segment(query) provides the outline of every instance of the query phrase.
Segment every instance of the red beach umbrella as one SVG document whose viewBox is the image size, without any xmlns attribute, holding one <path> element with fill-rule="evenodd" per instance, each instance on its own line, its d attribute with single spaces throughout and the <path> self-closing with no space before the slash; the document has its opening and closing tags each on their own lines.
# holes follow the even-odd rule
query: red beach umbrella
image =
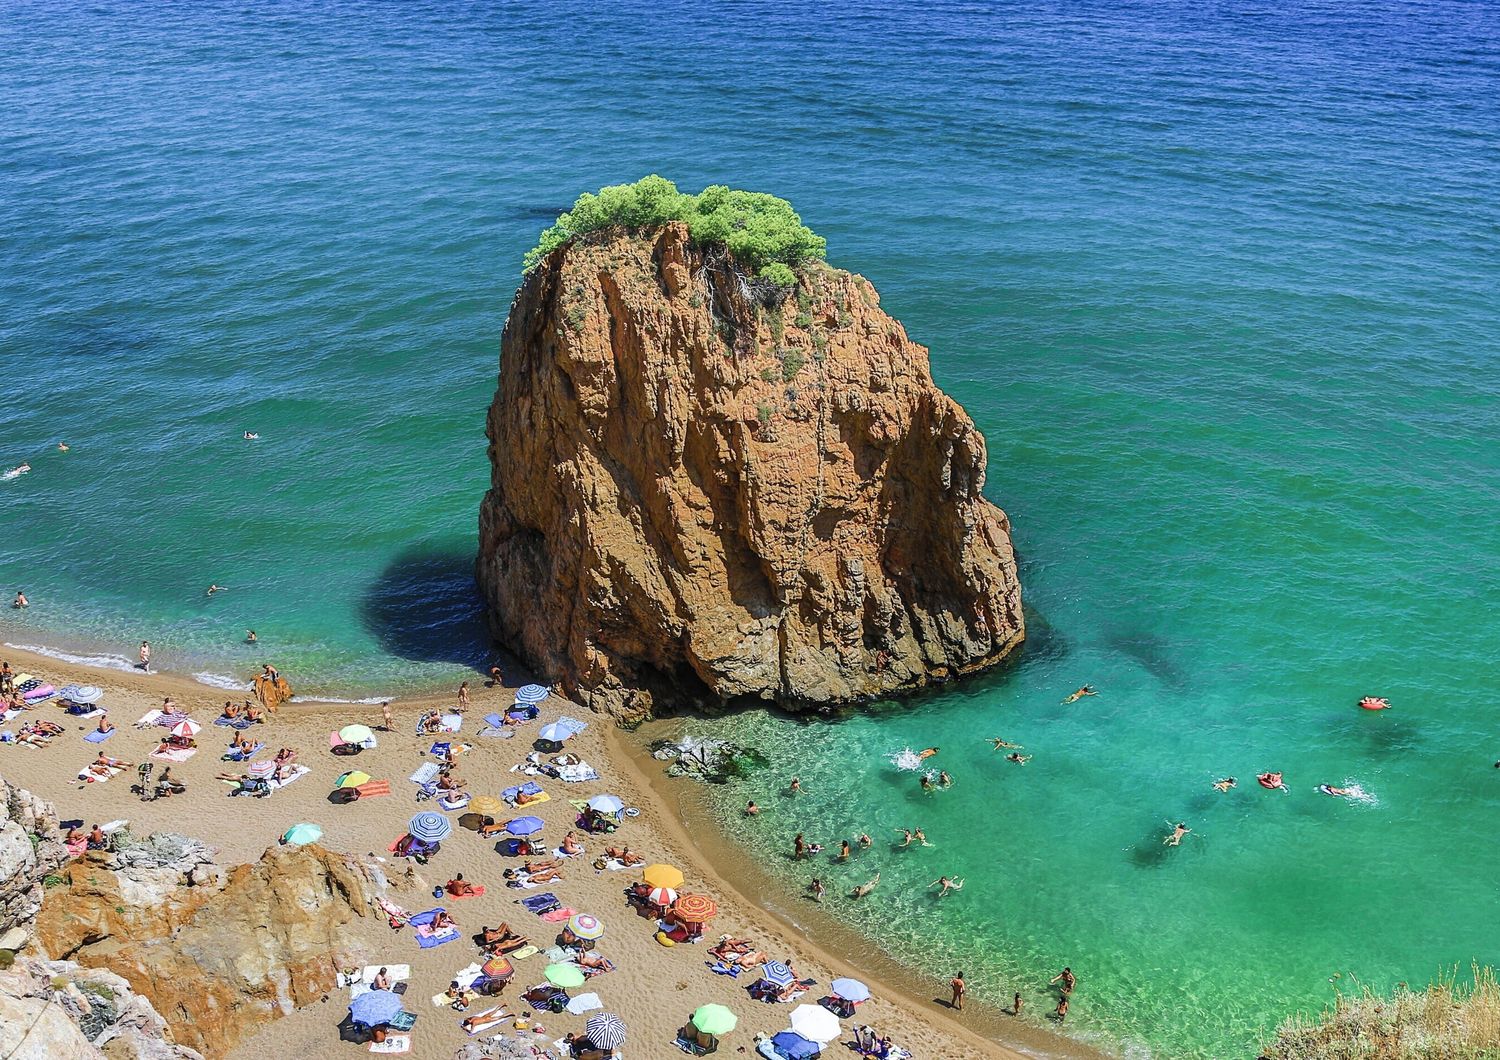
<svg viewBox="0 0 1500 1060">
<path fill-rule="evenodd" d="M 679 897 L 672 907 L 672 911 L 676 918 L 684 923 L 701 924 L 713 918 L 717 913 L 717 903 L 707 895 L 697 894 L 687 894 Z"/>
</svg>

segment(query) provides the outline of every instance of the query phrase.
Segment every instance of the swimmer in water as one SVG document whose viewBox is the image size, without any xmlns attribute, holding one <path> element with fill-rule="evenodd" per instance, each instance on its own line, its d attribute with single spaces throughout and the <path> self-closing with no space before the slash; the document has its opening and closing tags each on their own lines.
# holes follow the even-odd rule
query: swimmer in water
<svg viewBox="0 0 1500 1060">
<path fill-rule="evenodd" d="M 749 800 L 743 812 L 745 816 L 754 816 L 760 814 L 760 809 L 754 801 Z"/>
<path fill-rule="evenodd" d="M 1214 782 L 1212 787 L 1221 792 L 1227 792 L 1237 786 L 1237 780 L 1233 777 L 1226 777 Z"/>
<path fill-rule="evenodd" d="M 933 887 L 941 887 L 941 890 L 936 897 L 940 898 L 945 896 L 951 891 L 961 890 L 965 882 L 963 878 L 955 878 L 951 879 L 946 876 L 943 876 L 929 885 L 929 890 Z"/>
<path fill-rule="evenodd" d="M 926 839 L 925 835 L 922 829 L 918 828 L 913 831 L 913 836 L 918 843 L 923 846 L 930 846 Z"/>
<path fill-rule="evenodd" d="M 1092 696 L 1098 694 L 1092 685 L 1086 684 L 1074 692 L 1062 701 L 1064 705 L 1073 703 L 1086 696 Z"/>
<path fill-rule="evenodd" d="M 932 791 L 934 786 L 931 774 L 923 773 L 919 780 L 920 786 L 923 791 Z"/>
<path fill-rule="evenodd" d="M 1174 828 L 1171 834 L 1164 838 L 1164 844 L 1175 847 L 1179 846 L 1184 836 L 1192 830 L 1183 823 L 1179 822 Z"/>
<path fill-rule="evenodd" d="M 793 777 L 790 782 L 788 790 L 789 794 L 797 794 L 802 791 L 800 777 Z"/>
<path fill-rule="evenodd" d="M 206 595 L 211 597 L 211 596 L 218 592 L 227 591 L 227 587 L 221 586 L 216 584 L 212 584 L 208 587 Z"/>
<path fill-rule="evenodd" d="M 1007 761 L 1024 765 L 1034 756 L 1028 755 L 1023 755 L 1017 752 L 1013 752 L 1005 757 Z"/>
<path fill-rule="evenodd" d="M 911 830 L 902 828 L 896 829 L 903 833 L 903 841 L 898 845 L 903 848 L 910 846 L 914 838 Z"/>
<path fill-rule="evenodd" d="M 862 833 L 856 838 L 861 848 L 868 849 L 873 845 L 873 838 L 866 833 Z"/>
<path fill-rule="evenodd" d="M 878 872 L 870 880 L 863 884 L 856 886 L 851 893 L 851 897 L 858 898 L 862 898 L 867 896 L 873 891 L 880 881 L 880 873 Z"/>
<path fill-rule="evenodd" d="M 1352 797 L 1355 793 L 1354 789 L 1337 787 L 1325 784 L 1320 786 L 1318 790 L 1328 795 L 1336 797 Z"/>
<path fill-rule="evenodd" d="M 29 607 L 29 601 L 24 592 L 18 590 L 15 600 L 13 603 L 13 608 L 18 609 Z"/>
<path fill-rule="evenodd" d="M 1011 743 L 999 738 L 990 738 L 994 750 L 1008 749 L 1011 750 L 1019 750 L 1023 749 L 1023 745 L 1018 745 Z"/>
<path fill-rule="evenodd" d="M 63 442 L 59 442 L 57 445 L 57 449 L 61 452 L 66 452 L 70 450 L 70 446 Z"/>
<path fill-rule="evenodd" d="M 246 643 L 252 644 L 258 642 L 258 636 L 254 630 L 246 630 Z"/>
<path fill-rule="evenodd" d="M 923 750 L 918 755 L 919 760 L 924 760 L 935 755 L 939 752 L 939 748 L 934 746 Z"/>
<path fill-rule="evenodd" d="M 953 782 L 951 776 L 945 771 L 940 771 L 938 781 L 940 787 L 946 788 L 951 786 Z"/>
<path fill-rule="evenodd" d="M 259 440 L 260 436 L 257 432 L 245 431 L 243 434 L 243 440 Z"/>
<path fill-rule="evenodd" d="M 32 470 L 29 463 L 23 463 L 5 473 L 4 477 L 8 479 L 17 477 Z"/>
</svg>

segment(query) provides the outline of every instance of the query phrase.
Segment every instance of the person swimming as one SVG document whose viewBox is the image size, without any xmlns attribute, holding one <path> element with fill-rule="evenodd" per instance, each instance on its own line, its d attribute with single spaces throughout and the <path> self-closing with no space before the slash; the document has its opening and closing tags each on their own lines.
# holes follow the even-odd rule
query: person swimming
<svg viewBox="0 0 1500 1060">
<path fill-rule="evenodd" d="M 1165 845 L 1176 847 L 1180 846 L 1181 842 L 1185 835 L 1189 833 L 1191 829 L 1183 823 L 1179 822 L 1174 828 L 1171 834 L 1165 837 L 1163 841 Z"/>
<path fill-rule="evenodd" d="M 1012 752 L 1006 756 L 1006 760 L 1018 764 L 1024 765 L 1035 756 L 1029 755 L 1023 755 L 1017 752 Z"/>
<path fill-rule="evenodd" d="M 1355 789 L 1337 787 L 1326 784 L 1322 784 L 1316 790 L 1329 796 L 1346 798 L 1353 797 L 1356 793 Z"/>
<path fill-rule="evenodd" d="M 946 788 L 951 786 L 953 782 L 951 776 L 945 771 L 940 771 L 938 778 L 938 782 L 940 787 Z"/>
<path fill-rule="evenodd" d="M 868 896 L 876 887 L 880 880 L 880 874 L 878 871 L 871 879 L 863 884 L 856 886 L 851 893 L 851 897 L 856 898 L 862 898 Z"/>
<path fill-rule="evenodd" d="M 1211 787 L 1221 792 L 1227 792 L 1237 786 L 1237 779 L 1231 776 L 1215 781 Z"/>
<path fill-rule="evenodd" d="M 258 432 L 253 432 L 246 430 L 242 436 L 244 440 L 259 440 L 260 436 Z"/>
<path fill-rule="evenodd" d="M 25 591 L 18 590 L 13 604 L 13 608 L 18 609 L 23 609 L 29 607 L 29 601 L 24 592 Z"/>
<path fill-rule="evenodd" d="M 925 773 L 921 775 L 919 782 L 920 786 L 923 791 L 932 791 L 934 787 L 933 778 L 930 773 Z"/>
<path fill-rule="evenodd" d="M 918 753 L 918 760 L 925 760 L 939 753 L 940 748 L 933 746 L 925 749 Z"/>
<path fill-rule="evenodd" d="M 939 893 L 936 897 L 940 898 L 945 896 L 952 891 L 962 890 L 965 882 L 963 878 L 950 878 L 946 876 L 941 876 L 940 878 L 929 885 L 929 889 L 936 887 L 942 887 Z"/>
<path fill-rule="evenodd" d="M 209 586 L 206 593 L 207 596 L 211 596 L 219 592 L 226 591 L 228 587 L 221 586 L 215 583 Z"/>
<path fill-rule="evenodd" d="M 1086 696 L 1090 696 L 1097 695 L 1097 691 L 1089 684 L 1085 684 L 1062 701 L 1063 704 L 1071 704 Z"/>
<path fill-rule="evenodd" d="M 258 634 L 253 630 L 247 630 L 245 641 L 248 644 L 253 644 L 258 642 Z"/>
<path fill-rule="evenodd" d="M 999 738 L 990 738 L 994 750 L 1008 749 L 1011 750 L 1022 750 L 1024 746 L 1011 743 Z"/>
</svg>

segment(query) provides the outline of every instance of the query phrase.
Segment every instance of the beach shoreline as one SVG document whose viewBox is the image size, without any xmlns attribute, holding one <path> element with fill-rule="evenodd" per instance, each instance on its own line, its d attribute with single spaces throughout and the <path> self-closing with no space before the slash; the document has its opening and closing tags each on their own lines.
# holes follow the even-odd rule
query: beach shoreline
<svg viewBox="0 0 1500 1060">
<path fill-rule="evenodd" d="M 634 847 L 674 859 L 719 898 L 722 912 L 716 928 L 752 938 L 774 955 L 785 952 L 823 981 L 842 973 L 867 979 L 877 995 L 852 1023 L 867 1022 L 890 1031 L 925 1057 L 1053 1057 L 1086 1060 L 1104 1055 L 1061 1036 L 1007 1022 L 998 1009 L 973 998 L 962 1018 L 930 1000 L 933 984 L 901 974 L 888 958 L 870 959 L 871 943 L 814 915 L 791 917 L 775 911 L 775 887 L 709 821 L 688 810 L 690 783 L 672 784 L 630 735 L 565 700 L 560 710 L 583 716 L 593 723 L 583 745 L 616 791 L 641 807 L 628 839 Z M 58 756 L 93 754 L 95 746 L 84 744 L 68 751 L 57 745 L 37 752 L 8 745 L 0 759 L 0 774 L 56 804 L 61 817 L 79 816 L 80 799 L 88 799 L 91 818 L 132 817 L 146 830 L 194 830 L 177 823 L 181 808 L 136 801 L 127 782 L 85 788 L 71 778 L 72 756 L 57 769 Z M 169 695 L 204 718 L 222 701 L 224 692 L 180 673 L 94 668 L 9 647 L 4 650 L 12 665 L 62 685 L 71 682 L 100 685 L 123 732 L 137 714 Z M 377 725 L 378 705 L 307 699 L 282 707 L 266 737 L 311 748 L 320 760 L 327 753 L 317 739 L 328 728 L 359 720 Z M 203 836 L 218 845 L 224 865 L 255 860 L 289 822 L 251 799 L 215 804 L 234 811 L 244 826 Z M 229 1055 L 248 1057 L 273 1049 L 309 1049 L 326 1045 L 325 1030 L 306 1009 L 269 1025 Z M 451 692 L 436 690 L 391 700 L 399 734 L 418 710 L 451 703 Z M 300 789 L 299 802 L 274 807 L 330 816 L 316 783 Z M 700 975 L 692 989 L 703 995 L 729 986 L 743 1011 L 743 990 L 718 977 Z M 379 849 L 367 829 L 356 843 L 329 836 L 329 849 Z M 679 1003 L 649 1010 L 652 1026 L 681 1018 Z M 634 960 L 646 961 L 672 952 L 658 948 L 632 938 Z M 475 712 L 483 712 L 498 694 L 475 680 Z M 493 859 L 470 862 L 470 872 L 496 871 Z M 454 1046 L 418 1050 L 414 1055 L 449 1056 Z M 20 717 L 53 717 L 59 712 L 45 705 Z M 596 902 L 615 892 L 607 873 Z M 342 765 L 329 756 L 325 774 Z M 493 780 L 474 784 L 487 791 Z"/>
</svg>

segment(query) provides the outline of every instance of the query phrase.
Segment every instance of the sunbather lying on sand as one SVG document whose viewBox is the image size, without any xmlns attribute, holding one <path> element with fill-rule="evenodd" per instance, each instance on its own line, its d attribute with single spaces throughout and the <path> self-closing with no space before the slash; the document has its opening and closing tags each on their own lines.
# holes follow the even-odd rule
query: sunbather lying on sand
<svg viewBox="0 0 1500 1060">
<path fill-rule="evenodd" d="M 606 856 L 619 861 L 623 864 L 629 866 L 644 864 L 646 859 L 639 855 L 632 853 L 628 846 L 617 847 L 606 847 L 605 852 Z"/>
<path fill-rule="evenodd" d="M 93 765 L 99 767 L 104 767 L 116 769 L 124 769 L 131 768 L 132 764 L 116 758 L 100 753 L 96 758 Z"/>
<path fill-rule="evenodd" d="M 528 939 L 513 932 L 507 923 L 503 923 L 493 929 L 487 927 L 482 929 L 481 936 L 484 948 L 491 953 L 507 953 L 528 945 Z"/>
<path fill-rule="evenodd" d="M 466 1017 L 460 1024 L 465 1032 L 472 1035 L 499 1024 L 511 1018 L 502 1008 L 498 1007 L 485 1012 Z"/>
<path fill-rule="evenodd" d="M 564 878 L 561 871 L 554 869 L 545 869 L 534 872 L 513 868 L 505 870 L 503 875 L 507 882 L 508 886 L 517 887 L 548 882 L 557 879 Z"/>
</svg>

